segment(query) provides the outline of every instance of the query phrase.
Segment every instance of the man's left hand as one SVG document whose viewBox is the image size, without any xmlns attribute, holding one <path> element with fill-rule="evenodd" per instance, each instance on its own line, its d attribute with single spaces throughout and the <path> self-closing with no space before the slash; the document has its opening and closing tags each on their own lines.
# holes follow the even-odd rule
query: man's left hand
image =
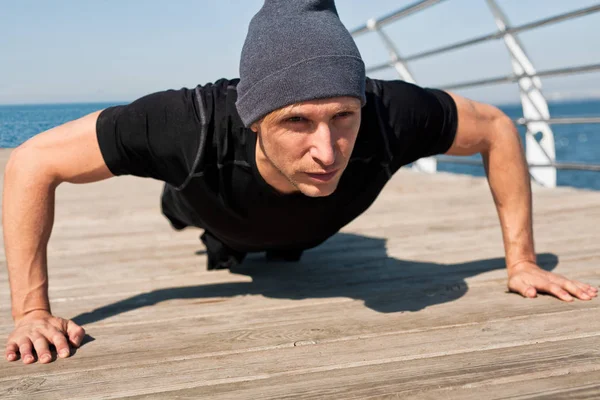
<svg viewBox="0 0 600 400">
<path fill-rule="evenodd" d="M 536 297 L 538 292 L 542 292 L 550 294 L 560 299 L 568 302 L 573 301 L 573 296 L 582 300 L 590 300 L 598 295 L 598 289 L 588 284 L 573 280 L 569 280 L 563 276 L 543 270 L 533 262 L 522 262 L 509 268 L 508 275 L 508 286 L 509 290 L 520 294 L 525 297 L 530 298 Z"/>
</svg>

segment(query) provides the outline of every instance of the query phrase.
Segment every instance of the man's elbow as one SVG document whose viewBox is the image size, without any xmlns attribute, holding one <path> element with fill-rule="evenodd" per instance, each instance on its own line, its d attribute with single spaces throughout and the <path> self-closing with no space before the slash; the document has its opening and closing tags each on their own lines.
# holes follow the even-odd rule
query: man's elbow
<svg viewBox="0 0 600 400">
<path fill-rule="evenodd" d="M 490 151 L 496 147 L 505 147 L 507 142 L 521 142 L 521 140 L 518 129 L 512 119 L 499 109 L 498 108 L 492 121 L 492 129 L 490 129 L 489 143 L 485 150 Z"/>
<path fill-rule="evenodd" d="M 59 183 L 55 175 L 53 175 L 47 165 L 43 163 L 41 155 L 39 154 L 40 150 L 26 143 L 12 150 L 6 165 L 4 173 L 4 181 L 7 185 L 11 184 L 24 183 L 30 184 L 34 182 L 43 183 L 56 187 Z"/>
</svg>

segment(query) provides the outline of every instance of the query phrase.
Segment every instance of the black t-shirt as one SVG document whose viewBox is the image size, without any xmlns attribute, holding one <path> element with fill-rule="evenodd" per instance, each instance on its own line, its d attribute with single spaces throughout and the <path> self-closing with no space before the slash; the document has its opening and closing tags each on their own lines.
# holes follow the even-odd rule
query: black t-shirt
<svg viewBox="0 0 600 400">
<path fill-rule="evenodd" d="M 457 125 L 456 105 L 448 94 L 440 90 L 423 88 L 400 80 L 377 80 L 368 78 L 366 84 L 367 103 L 362 110 L 362 121 L 351 158 L 335 192 L 329 196 L 312 198 L 299 193 L 280 194 L 264 181 L 257 169 L 255 159 L 256 133 L 244 127 L 235 107 L 238 79 L 231 80 L 223 79 L 191 89 L 169 90 L 147 95 L 127 105 L 111 107 L 101 112 L 97 124 L 97 135 L 101 152 L 108 167 L 114 175 L 132 175 L 152 178 L 165 182 L 162 198 L 163 213 L 175 224 L 203 228 L 232 248 L 243 252 L 262 251 L 272 249 L 307 249 L 320 244 L 362 213 L 371 205 L 392 175 L 401 167 L 422 158 L 446 152 L 454 141 Z"/>
</svg>

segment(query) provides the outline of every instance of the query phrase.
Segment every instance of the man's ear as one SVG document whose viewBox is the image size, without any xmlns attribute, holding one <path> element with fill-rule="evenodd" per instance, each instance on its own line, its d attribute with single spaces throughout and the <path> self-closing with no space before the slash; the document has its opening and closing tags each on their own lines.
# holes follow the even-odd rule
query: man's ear
<svg viewBox="0 0 600 400">
<path fill-rule="evenodd" d="M 250 129 L 256 133 L 258 133 L 259 132 L 260 124 L 262 120 L 260 120 L 251 124 Z"/>
</svg>

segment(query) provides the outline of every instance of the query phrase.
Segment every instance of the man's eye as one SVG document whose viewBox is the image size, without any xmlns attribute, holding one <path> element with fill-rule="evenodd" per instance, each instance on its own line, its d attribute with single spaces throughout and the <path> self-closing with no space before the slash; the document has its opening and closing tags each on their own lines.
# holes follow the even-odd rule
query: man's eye
<svg viewBox="0 0 600 400">
<path fill-rule="evenodd" d="M 300 122 L 304 122 L 305 120 L 305 118 L 297 116 L 293 116 L 295 117 L 291 117 L 286 120 L 288 122 L 296 123 Z"/>
<path fill-rule="evenodd" d="M 335 115 L 335 118 L 344 118 L 353 115 L 353 112 L 349 111 L 345 111 L 347 112 L 341 112 Z"/>
</svg>

